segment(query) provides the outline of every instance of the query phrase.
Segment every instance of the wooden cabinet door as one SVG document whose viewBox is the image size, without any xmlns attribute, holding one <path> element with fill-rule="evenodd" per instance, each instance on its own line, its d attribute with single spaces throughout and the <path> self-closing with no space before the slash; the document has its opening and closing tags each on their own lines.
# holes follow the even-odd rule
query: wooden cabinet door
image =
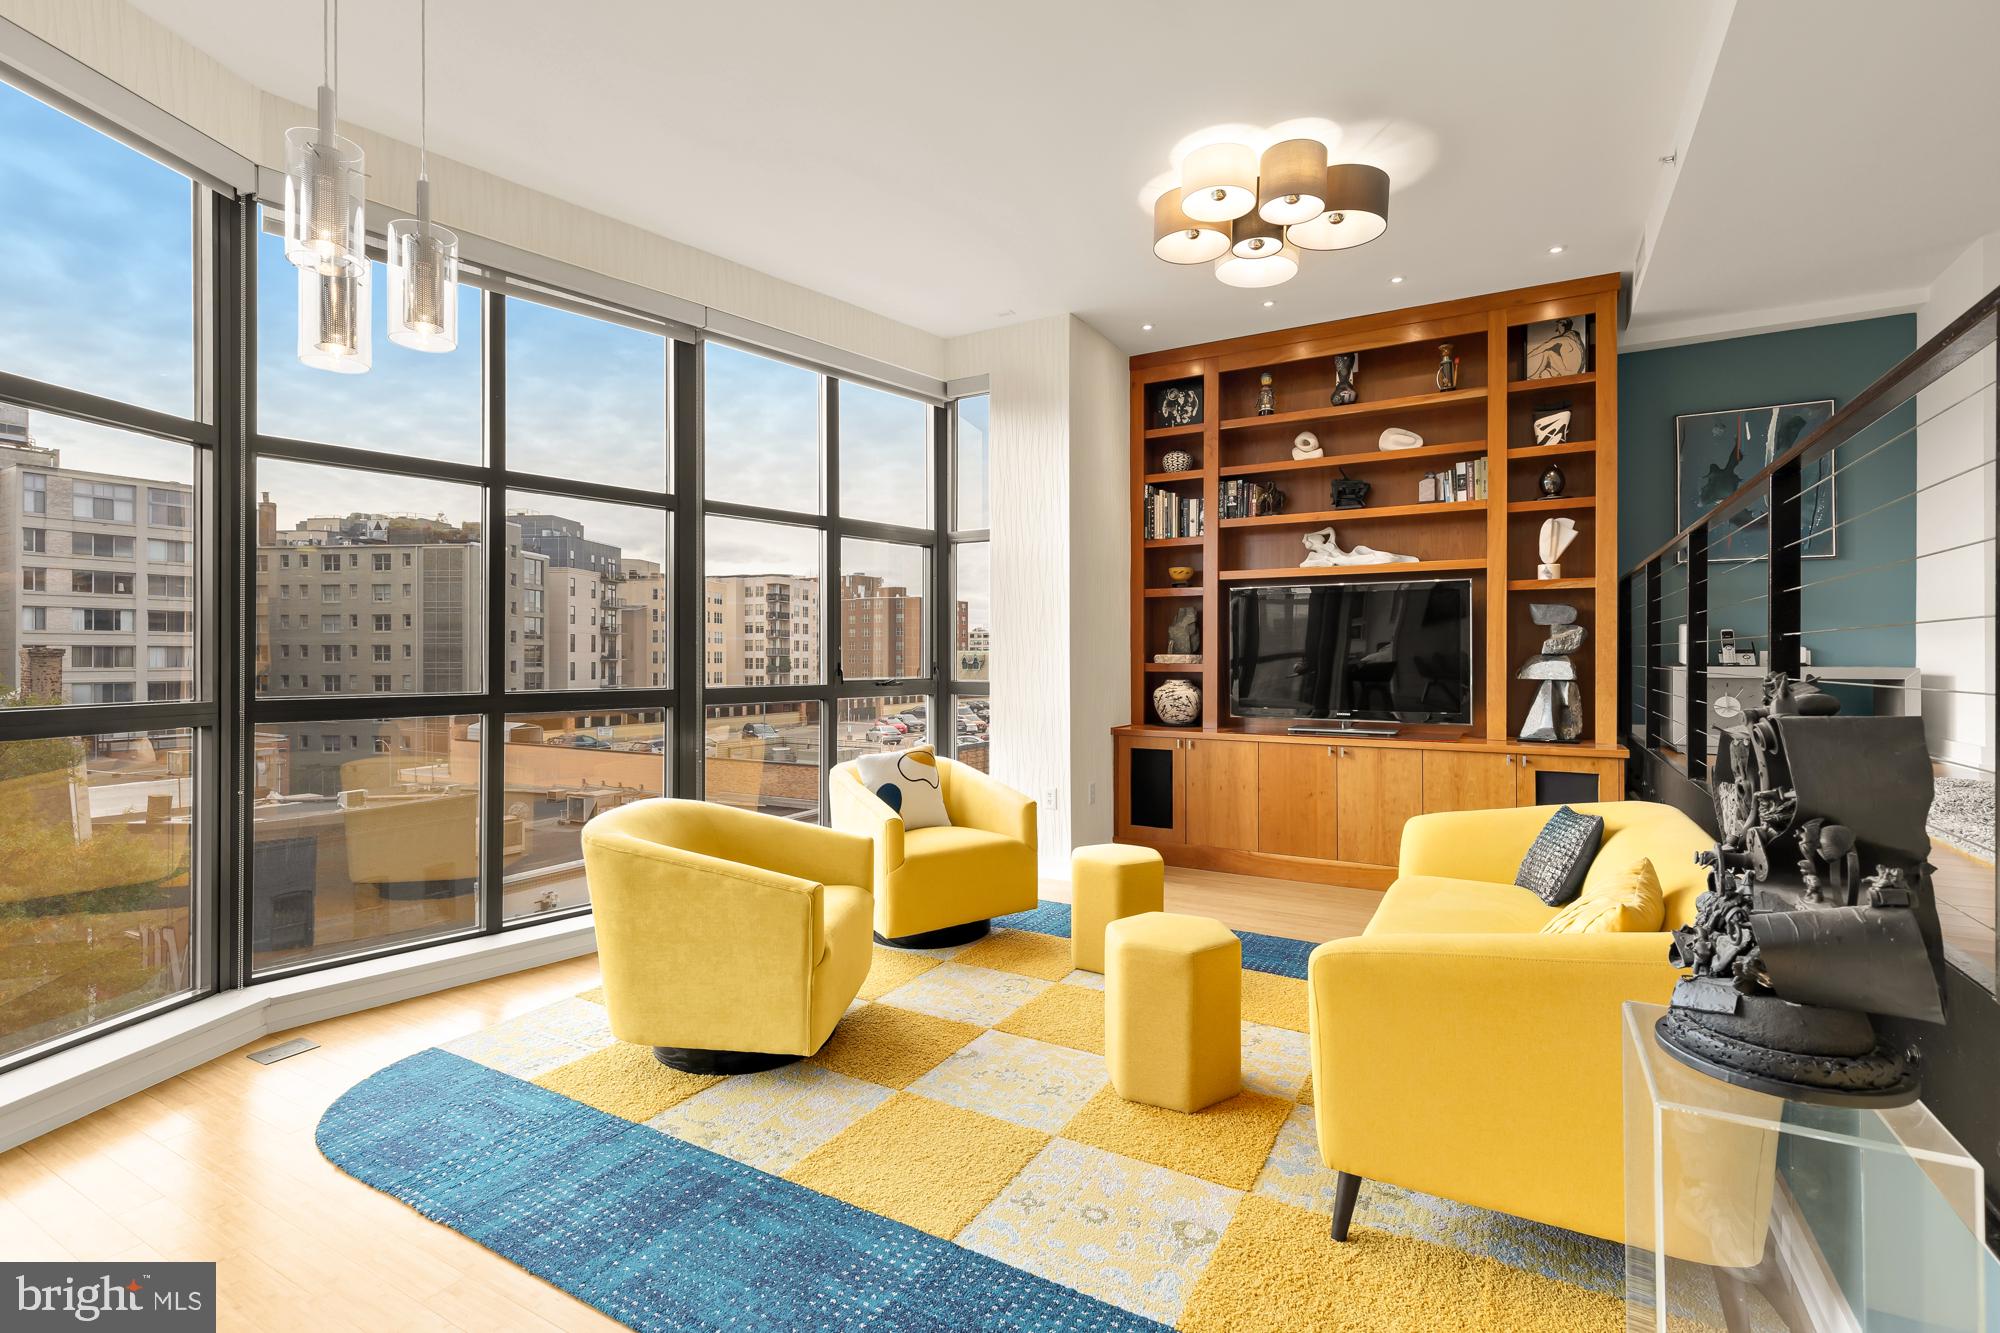
<svg viewBox="0 0 2000 1333">
<path fill-rule="evenodd" d="M 1393 867 L 1398 859 L 1403 823 L 1423 810 L 1423 753 L 1417 750 L 1380 747 L 1337 746 L 1336 782 L 1336 844 L 1340 860 Z"/>
<path fill-rule="evenodd" d="M 1622 783 L 1623 765 L 1620 760 L 1535 754 L 1519 756 L 1516 804 L 1523 806 L 1589 801 L 1614 801 L 1623 799 Z"/>
<path fill-rule="evenodd" d="M 1335 776 L 1335 749 L 1332 745 L 1272 742 L 1260 745 L 1258 776 L 1258 849 L 1266 853 L 1326 860 L 1337 859 Z"/>
<path fill-rule="evenodd" d="M 1251 851 L 1258 847 L 1258 760 L 1261 747 L 1256 741 L 1197 739 L 1186 742 L 1186 841 L 1192 845 Z"/>
<path fill-rule="evenodd" d="M 1116 745 L 1114 837 L 1121 842 L 1155 845 L 1177 845 L 1185 842 L 1185 748 L 1190 742 L 1182 738 L 1119 736 Z"/>
<path fill-rule="evenodd" d="M 1423 754 L 1423 809 L 1425 813 L 1510 807 L 1515 806 L 1518 780 L 1515 755 L 1473 752 L 1461 753 L 1433 750 Z"/>
</svg>

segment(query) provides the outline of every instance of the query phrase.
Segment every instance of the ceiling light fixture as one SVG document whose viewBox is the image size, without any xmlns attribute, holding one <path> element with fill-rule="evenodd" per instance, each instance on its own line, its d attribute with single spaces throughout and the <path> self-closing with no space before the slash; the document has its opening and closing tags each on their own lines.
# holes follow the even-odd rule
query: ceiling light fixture
<svg viewBox="0 0 2000 1333">
<path fill-rule="evenodd" d="M 1319 138 L 1291 138 L 1272 143 L 1260 155 L 1242 142 L 1209 143 L 1190 152 L 1180 167 L 1178 183 L 1154 199 L 1154 254 L 1164 261 L 1184 265 L 1212 262 L 1217 278 L 1228 285 L 1251 288 L 1275 286 L 1297 275 L 1302 249 L 1329 251 L 1356 247 L 1380 237 L 1387 228 L 1390 179 L 1381 168 L 1355 163 L 1327 164 L 1327 145 Z"/>
<path fill-rule="evenodd" d="M 1305 249 L 1327 251 L 1354 248 L 1376 239 L 1387 230 L 1390 178 L 1381 169 L 1361 164 L 1338 164 L 1328 167 L 1325 191 L 1325 211 L 1307 221 L 1287 227 L 1287 240 Z"/>
<path fill-rule="evenodd" d="M 427 0 L 419 0 L 420 117 L 419 171 L 416 189 L 416 218 L 397 218 L 387 226 L 388 336 L 392 342 L 423 352 L 451 352 L 457 345 L 458 305 L 457 295 L 458 239 L 455 233 L 432 222 L 427 167 Z"/>
<path fill-rule="evenodd" d="M 1389 280 L 1392 285 L 1401 285 L 1405 280 L 1404 276 L 1400 275 L 1394 275 Z"/>
<path fill-rule="evenodd" d="M 298 275 L 299 314 L 298 357 L 307 366 L 339 373 L 356 374 L 368 371 L 372 357 L 372 334 L 370 316 L 370 267 L 365 264 L 358 267 L 334 265 L 330 273 L 314 267 L 300 268 Z"/>
<path fill-rule="evenodd" d="M 1152 331 L 1154 327 L 1152 324 L 1148 323 L 1142 325 L 1142 331 Z"/>
<path fill-rule="evenodd" d="M 1236 143 L 1216 143 L 1195 150 L 1184 162 L 1181 177 L 1182 207 L 1187 217 L 1197 222 L 1230 222 L 1251 212 L 1257 204 L 1258 161 L 1255 153 L 1247 146 Z"/>
<path fill-rule="evenodd" d="M 1218 279 L 1227 285 L 1243 288 L 1264 288 L 1278 285 L 1290 280 L 1298 272 L 1300 251 L 1290 244 L 1280 244 L 1264 257 L 1246 258 L 1233 254 L 1215 261 L 1215 272 Z"/>
<path fill-rule="evenodd" d="M 1304 222 L 1323 212 L 1327 165 L 1327 150 L 1325 144 L 1313 139 L 1290 139 L 1275 144 L 1265 150 L 1260 159 L 1258 190 L 1258 216 L 1268 223 L 1281 226 Z"/>
<path fill-rule="evenodd" d="M 1183 208 L 1180 189 L 1174 186 L 1162 193 L 1154 204 L 1155 231 L 1154 252 L 1159 259 L 1178 264 L 1199 264 L 1211 262 L 1228 251 L 1230 244 L 1227 224 L 1202 223 L 1188 217 Z"/>
<path fill-rule="evenodd" d="M 1269 308 L 1273 307 L 1275 304 L 1274 300 L 1267 299 L 1263 303 L 1264 307 Z"/>
<path fill-rule="evenodd" d="M 338 12 L 336 0 L 323 0 L 323 77 L 316 96 L 317 116 L 315 125 L 292 128 L 286 131 L 285 254 L 293 265 L 319 267 L 323 272 L 336 265 L 365 266 L 365 158 L 359 146 L 336 133 L 336 91 Z"/>
<path fill-rule="evenodd" d="M 1566 247 L 1561 244 L 1557 244 L 1550 247 L 1548 253 L 1552 255 L 1558 255 L 1564 252 Z"/>
</svg>

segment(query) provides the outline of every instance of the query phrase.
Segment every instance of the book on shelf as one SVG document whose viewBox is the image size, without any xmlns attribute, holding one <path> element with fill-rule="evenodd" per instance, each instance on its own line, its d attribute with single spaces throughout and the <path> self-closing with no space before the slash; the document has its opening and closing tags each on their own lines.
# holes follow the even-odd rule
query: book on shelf
<svg viewBox="0 0 2000 1333">
<path fill-rule="evenodd" d="M 1183 497 L 1163 487 L 1148 485 L 1142 491 L 1142 505 L 1144 517 L 1144 540 L 1151 540 L 1202 536 L 1204 529 L 1203 500 L 1198 497 Z"/>
<path fill-rule="evenodd" d="M 1275 483 L 1253 481 L 1239 477 L 1222 481 L 1219 496 L 1219 514 L 1224 519 L 1252 517 L 1282 512 L 1284 497 Z"/>
<path fill-rule="evenodd" d="M 1419 481 L 1417 503 L 1452 503 L 1488 499 L 1488 477 L 1486 459 L 1465 460 L 1443 470 L 1424 474 Z"/>
</svg>

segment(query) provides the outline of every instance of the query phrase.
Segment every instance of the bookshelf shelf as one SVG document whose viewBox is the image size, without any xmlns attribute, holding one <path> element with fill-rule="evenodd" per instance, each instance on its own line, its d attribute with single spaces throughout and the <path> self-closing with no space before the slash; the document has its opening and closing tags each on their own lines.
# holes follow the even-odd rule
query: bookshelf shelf
<svg viewBox="0 0 2000 1333">
<path fill-rule="evenodd" d="M 1404 396 L 1372 402 L 1366 402 L 1223 420 L 1220 429 L 1227 433 L 1266 427 L 1300 426 L 1361 416 L 1411 412 L 1431 408 L 1483 401 L 1487 395 L 1484 387 Z"/>
<path fill-rule="evenodd" d="M 1144 438 L 1148 440 L 1164 440 L 1200 436 L 1206 427 L 1198 422 L 1190 425 L 1155 428 L 1144 431 Z"/>
<path fill-rule="evenodd" d="M 1166 472 L 1147 474 L 1144 478 L 1145 484 L 1158 485 L 1202 480 L 1204 473 L 1199 469 L 1192 469 L 1176 472 Z"/>
<path fill-rule="evenodd" d="M 1204 590 L 1198 586 L 1183 588 L 1176 587 L 1156 588 L 1146 588 L 1143 595 L 1149 598 L 1199 598 Z"/>
<path fill-rule="evenodd" d="M 1558 390 L 1595 384 L 1598 375 L 1593 370 L 1577 374 L 1564 376 L 1517 380 L 1510 382 L 1507 389 L 1510 394 L 1525 394 L 1548 390 Z"/>
<path fill-rule="evenodd" d="M 1509 462 L 1526 462 L 1548 457 L 1575 456 L 1596 453 L 1597 446 L 1594 440 L 1568 442 L 1558 445 L 1534 445 L 1510 448 L 1506 452 Z"/>
<path fill-rule="evenodd" d="M 1288 566 L 1271 568 L 1224 570 L 1220 576 L 1222 582 L 1233 582 L 1275 579 L 1301 579 L 1310 580 L 1361 577 L 1392 578 L 1405 575 L 1450 572 L 1485 573 L 1487 563 L 1482 559 L 1450 559 L 1368 565 L 1355 565 L 1311 568 Z"/>
<path fill-rule="evenodd" d="M 1591 509 L 1596 508 L 1596 496 L 1580 496 L 1547 498 L 1511 502 L 1506 506 L 1509 514 L 1552 512 Z"/>
<path fill-rule="evenodd" d="M 1334 522 L 1354 522 L 1379 519 L 1440 518 L 1456 514 L 1483 513 L 1489 506 L 1484 499 L 1389 506 L 1375 506 L 1221 519 L 1219 524 L 1224 528 L 1269 527 L 1296 525 L 1308 526 Z"/>
<path fill-rule="evenodd" d="M 1511 592 L 1588 591 L 1595 592 L 1598 580 L 1588 577 L 1577 577 L 1548 580 L 1528 579 L 1509 580 L 1508 587 Z"/>
<path fill-rule="evenodd" d="M 1205 539 L 1201 536 L 1185 536 L 1181 537 L 1150 539 L 1143 541 L 1143 546 L 1147 549 L 1157 549 L 1198 546 L 1202 544 Z"/>
<path fill-rule="evenodd" d="M 1364 450 L 1304 460 L 1286 459 L 1263 463 L 1241 463 L 1222 466 L 1219 474 L 1224 477 L 1375 467 L 1419 460 L 1452 459 L 1482 456 L 1488 451 L 1486 441 L 1480 440 L 1460 443 L 1429 445 L 1407 450 Z"/>
</svg>

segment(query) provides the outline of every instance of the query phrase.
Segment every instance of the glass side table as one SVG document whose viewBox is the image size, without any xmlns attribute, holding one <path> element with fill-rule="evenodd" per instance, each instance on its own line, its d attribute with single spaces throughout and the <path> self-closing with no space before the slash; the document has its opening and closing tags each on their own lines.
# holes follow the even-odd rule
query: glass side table
<svg viewBox="0 0 2000 1333">
<path fill-rule="evenodd" d="M 1623 1018 L 1628 1330 L 1709 1329 L 1756 1333 L 1772 1330 L 1939 1330 L 1987 1333 L 1984 1173 L 1921 1103 L 1885 1110 L 1811 1106 L 1735 1087 L 1683 1065 L 1658 1045 L 1652 1031 L 1665 1006 L 1627 1002 Z"/>
</svg>

